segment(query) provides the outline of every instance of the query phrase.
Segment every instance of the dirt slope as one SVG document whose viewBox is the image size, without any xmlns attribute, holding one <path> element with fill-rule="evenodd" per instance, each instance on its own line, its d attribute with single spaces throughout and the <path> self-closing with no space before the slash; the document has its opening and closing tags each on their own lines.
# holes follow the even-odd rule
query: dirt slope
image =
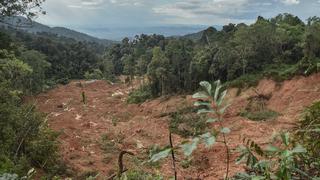
<svg viewBox="0 0 320 180">
<path fill-rule="evenodd" d="M 117 158 L 119 150 L 129 150 L 138 155 L 136 159 L 127 157 L 125 163 L 130 168 L 149 170 L 155 172 L 152 167 L 143 167 L 137 163 L 137 159 L 146 158 L 148 148 L 155 144 L 166 145 L 168 140 L 168 132 L 167 117 L 160 117 L 164 113 L 174 111 L 179 107 L 192 104 L 191 96 L 177 96 L 166 99 L 161 98 L 146 102 L 141 105 L 127 105 L 125 101 L 131 88 L 123 84 L 110 84 L 104 81 L 86 82 L 82 81 L 83 87 L 79 86 L 78 81 L 74 81 L 65 86 L 60 86 L 46 93 L 41 94 L 34 98 L 40 111 L 48 113 L 49 124 L 51 128 L 61 133 L 59 140 L 61 142 L 60 151 L 64 161 L 79 176 L 89 172 L 96 171 L 105 176 L 112 174 L 117 170 Z M 272 133 L 292 128 L 305 107 L 320 99 L 320 73 L 307 77 L 300 77 L 278 84 L 270 80 L 262 80 L 256 88 L 259 93 L 266 94 L 273 93 L 267 104 L 269 108 L 282 114 L 275 120 L 263 122 L 253 122 L 237 115 L 247 104 L 247 98 L 255 94 L 253 90 L 249 89 L 236 96 L 236 89 L 230 89 L 228 99 L 232 104 L 227 113 L 225 126 L 230 127 L 232 131 L 228 138 L 233 149 L 239 144 L 241 137 L 248 137 L 262 144 L 267 143 Z M 199 162 L 199 166 L 186 169 L 178 168 L 180 178 L 205 179 L 220 179 L 225 171 L 225 151 L 222 144 L 217 143 L 212 149 L 201 148 L 194 155 L 195 161 Z M 160 172 L 167 176 L 171 176 L 171 165 L 169 160 L 160 165 Z M 242 165 L 231 164 L 231 173 L 244 169 Z M 111 147 L 112 151 L 106 152 L 102 137 L 107 137 L 109 145 L 107 149 Z M 81 94 L 84 90 L 87 98 L 87 103 L 83 105 Z M 175 143 L 183 140 L 179 137 L 174 135 Z M 232 154 L 232 162 L 236 157 L 236 153 Z"/>
</svg>

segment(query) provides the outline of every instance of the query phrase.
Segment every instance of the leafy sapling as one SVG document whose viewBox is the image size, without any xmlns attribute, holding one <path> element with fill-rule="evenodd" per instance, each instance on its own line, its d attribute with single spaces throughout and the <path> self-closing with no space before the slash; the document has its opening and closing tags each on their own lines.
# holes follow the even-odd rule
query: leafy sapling
<svg viewBox="0 0 320 180">
<path fill-rule="evenodd" d="M 188 150 L 194 150 L 200 138 L 204 142 L 207 147 L 209 147 L 214 144 L 216 139 L 218 135 L 222 134 L 223 141 L 222 141 L 225 147 L 227 156 L 227 163 L 225 179 L 228 179 L 230 163 L 230 149 L 227 140 L 226 135 L 230 133 L 230 128 L 223 126 L 224 117 L 223 117 L 225 112 L 229 105 L 229 104 L 225 103 L 224 99 L 227 93 L 227 90 L 221 91 L 223 87 L 220 80 L 214 82 L 215 88 L 213 91 L 212 86 L 209 82 L 205 81 L 200 82 L 200 86 L 204 89 L 203 90 L 193 95 L 193 98 L 198 100 L 193 105 L 200 107 L 202 107 L 198 110 L 198 114 L 206 114 L 209 118 L 206 122 L 210 124 L 213 123 L 218 123 L 220 129 L 213 129 L 213 132 L 219 132 L 215 134 L 215 135 L 209 132 L 200 136 L 200 137 L 193 139 L 193 142 L 190 144 L 183 145 L 183 149 Z M 191 155 L 192 151 L 185 151 L 185 155 Z M 188 148 L 191 146 L 193 148 Z"/>
<path fill-rule="evenodd" d="M 230 106 L 223 102 L 225 97 L 227 93 L 227 90 L 221 92 L 222 86 L 220 81 L 215 81 L 215 88 L 213 91 L 212 86 L 209 82 L 204 81 L 199 84 L 204 90 L 193 95 L 193 98 L 198 100 L 194 104 L 195 106 L 200 108 L 197 113 L 200 114 L 206 114 L 209 119 L 205 122 L 209 124 L 214 123 L 219 123 L 219 130 L 213 129 L 201 135 L 195 136 L 188 142 L 175 147 L 171 145 L 170 148 L 167 148 L 162 151 L 158 153 L 153 155 L 150 160 L 151 162 L 155 162 L 161 159 L 169 156 L 172 151 L 176 150 L 181 149 L 185 156 L 192 156 L 193 151 L 197 149 L 199 143 L 202 143 L 208 148 L 212 147 L 215 143 L 218 135 L 222 134 L 224 144 L 226 149 L 227 157 L 226 179 L 228 178 L 229 170 L 230 156 L 230 152 L 226 136 L 226 134 L 230 133 L 230 129 L 223 126 L 223 116 L 228 106 Z M 217 131 L 219 133 L 213 133 Z"/>
</svg>

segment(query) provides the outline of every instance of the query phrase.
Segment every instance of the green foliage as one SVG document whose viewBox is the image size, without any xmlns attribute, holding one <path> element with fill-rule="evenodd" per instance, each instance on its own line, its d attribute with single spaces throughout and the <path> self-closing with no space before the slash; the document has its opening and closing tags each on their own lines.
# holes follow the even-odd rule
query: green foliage
<svg viewBox="0 0 320 180">
<path fill-rule="evenodd" d="M 84 75 L 85 79 L 90 80 L 98 80 L 103 79 L 103 72 L 102 74 L 101 70 L 97 69 L 94 69 L 91 73 L 87 71 Z"/>
<path fill-rule="evenodd" d="M 175 133 L 184 137 L 196 136 L 202 134 L 205 130 L 207 126 L 205 117 L 198 115 L 199 114 L 194 114 L 195 109 L 189 107 L 178 110 L 179 111 L 175 112 L 170 114 L 170 118 L 169 127 L 171 132 Z"/>
<path fill-rule="evenodd" d="M 223 142 L 226 148 L 227 154 L 227 167 L 226 178 L 228 178 L 229 168 L 229 156 L 230 154 L 226 139 L 226 134 L 230 133 L 230 129 L 221 125 L 221 123 L 223 120 L 223 115 L 228 105 L 224 103 L 224 98 L 227 92 L 226 90 L 222 92 L 222 86 L 220 81 L 215 81 L 215 87 L 213 88 L 211 84 L 207 81 L 203 81 L 199 84 L 204 90 L 194 94 L 193 98 L 197 99 L 197 103 L 196 101 L 194 106 L 199 107 L 198 114 L 207 114 L 211 116 L 216 116 L 213 118 L 209 118 L 205 123 L 210 123 L 219 122 L 219 130 L 214 129 L 203 134 L 198 135 L 194 135 L 192 139 L 188 142 L 184 142 L 177 147 L 173 147 L 173 144 L 170 148 L 166 148 L 158 153 L 153 155 L 152 156 L 150 161 L 153 162 L 168 157 L 172 151 L 174 151 L 177 149 L 181 149 L 181 150 L 185 156 L 192 156 L 193 151 L 197 149 L 199 143 L 202 143 L 208 148 L 212 147 L 216 142 L 217 135 L 222 134 L 223 138 Z"/>
<path fill-rule="evenodd" d="M 154 97 L 152 93 L 150 85 L 144 85 L 133 91 L 129 94 L 127 101 L 130 104 L 139 104 L 145 102 L 147 100 L 152 98 L 153 97 Z"/>
<path fill-rule="evenodd" d="M 240 163 L 246 160 L 246 164 L 249 168 L 250 174 L 246 173 L 241 173 L 236 175 L 236 179 L 282 179 L 286 180 L 295 179 L 313 179 L 308 173 L 303 171 L 300 167 L 298 162 L 299 162 L 301 156 L 305 155 L 308 151 L 303 146 L 297 143 L 294 143 L 289 133 L 282 133 L 274 137 L 274 141 L 266 147 L 262 148 L 254 142 L 250 140 L 244 139 L 244 145 L 239 147 L 240 156 L 237 160 L 237 163 Z"/>
<path fill-rule="evenodd" d="M 272 119 L 276 119 L 274 118 L 278 117 L 279 113 L 276 112 L 268 109 L 260 111 L 255 112 L 245 111 L 242 111 L 240 114 L 240 116 L 247 118 L 254 121 L 264 121 Z"/>
<path fill-rule="evenodd" d="M 163 180 L 164 178 L 162 176 L 158 175 L 154 175 L 146 172 L 138 171 L 128 171 L 127 173 L 126 171 L 120 179 L 123 180 Z"/>
<path fill-rule="evenodd" d="M 315 102 L 314 104 L 307 108 L 302 119 L 297 127 L 296 138 L 297 141 L 303 144 L 304 147 L 308 150 L 308 154 L 302 156 L 299 162 L 300 166 L 311 175 L 317 176 L 320 177 L 320 171 L 319 173 L 320 165 L 320 155 L 319 157 L 320 151 L 320 102 Z"/>
<path fill-rule="evenodd" d="M 49 173 L 59 173 L 63 172 L 59 165 L 57 150 L 57 144 L 56 140 L 57 134 L 48 129 L 43 117 L 38 113 L 35 112 L 35 108 L 32 106 L 26 106 L 14 105 L 9 102 L 0 102 L 0 113 L 1 117 L 0 126 L 1 127 L 0 134 L 1 139 L 0 142 L 2 144 L 0 151 L 3 155 L 1 159 L 3 166 L 1 166 L 0 172 L 13 172 L 23 176 L 32 167 L 42 168 Z"/>
<path fill-rule="evenodd" d="M 51 64 L 46 61 L 46 56 L 43 54 L 37 51 L 33 50 L 25 50 L 27 51 L 23 51 L 20 55 L 20 57 L 24 63 L 28 64 L 32 69 L 32 73 L 28 79 L 27 89 L 32 92 L 40 92 L 44 90 L 47 84 L 46 82 L 48 78 L 46 77 L 46 73 L 49 68 L 50 68 Z"/>
<path fill-rule="evenodd" d="M 38 12 L 44 13 L 46 12 L 42 11 L 41 4 L 45 1 L 43 0 L 32 0 L 24 1 L 14 0 L 10 0 L 8 1 L 1 1 L 0 4 L 0 17 L 1 15 L 0 21 L 1 21 L 3 17 L 20 16 L 28 16 L 26 17 L 31 18 L 35 17 Z"/>
</svg>

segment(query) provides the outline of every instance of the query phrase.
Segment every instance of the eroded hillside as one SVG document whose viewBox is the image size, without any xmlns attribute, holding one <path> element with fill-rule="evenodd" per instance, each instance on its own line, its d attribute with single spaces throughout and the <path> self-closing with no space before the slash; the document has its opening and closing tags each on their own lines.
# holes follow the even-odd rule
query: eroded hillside
<svg viewBox="0 0 320 180">
<path fill-rule="evenodd" d="M 111 175 L 117 171 L 117 160 L 120 150 L 132 151 L 136 156 L 125 158 L 125 164 L 128 169 L 133 169 L 149 171 L 154 173 L 159 172 L 167 177 L 172 175 L 171 161 L 161 161 L 159 166 L 145 164 L 141 166 L 142 162 L 148 160 L 149 151 L 156 144 L 163 146 L 168 145 L 168 114 L 184 107 L 192 106 L 194 100 L 189 96 L 176 96 L 152 100 L 139 105 L 127 105 L 126 99 L 132 87 L 120 83 L 112 84 L 105 81 L 80 81 L 74 81 L 65 86 L 61 86 L 39 95 L 32 100 L 36 103 L 39 110 L 48 114 L 48 121 L 51 128 L 61 133 L 59 137 L 60 147 L 60 152 L 66 164 L 74 174 L 79 177 L 92 172 L 99 172 L 101 177 Z M 262 145 L 267 143 L 273 133 L 293 128 L 305 107 L 320 99 L 320 73 L 307 77 L 298 77 L 280 84 L 270 80 L 262 80 L 256 88 L 251 88 L 243 91 L 239 94 L 237 89 L 230 89 L 227 98 L 232 104 L 227 111 L 225 126 L 230 127 L 232 133 L 228 135 L 230 144 L 233 150 L 239 145 L 243 137 L 248 137 Z M 225 171 L 225 150 L 222 144 L 218 143 L 210 149 L 200 148 L 194 154 L 193 164 L 185 169 L 178 163 L 178 173 L 179 177 L 195 179 L 218 179 L 222 177 Z M 255 96 L 257 92 L 264 95 L 269 95 L 270 99 L 266 103 L 267 108 L 275 111 L 279 114 L 276 119 L 264 121 L 252 121 L 240 116 L 240 112 L 247 106 L 249 97 Z M 243 166 L 233 163 L 237 156 L 236 152 L 232 151 L 231 173 L 243 170 Z M 183 140 L 180 136 L 174 134 L 174 142 L 177 143 Z M 82 103 L 82 92 L 85 92 L 87 103 Z M 178 155 L 178 162 L 182 162 L 182 156 Z"/>
</svg>

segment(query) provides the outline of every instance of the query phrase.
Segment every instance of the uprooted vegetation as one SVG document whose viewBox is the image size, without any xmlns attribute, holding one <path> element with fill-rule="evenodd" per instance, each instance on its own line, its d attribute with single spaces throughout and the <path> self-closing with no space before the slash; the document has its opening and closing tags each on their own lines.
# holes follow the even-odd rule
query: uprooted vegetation
<svg viewBox="0 0 320 180">
<path fill-rule="evenodd" d="M 272 110 L 268 109 L 267 104 L 268 100 L 270 99 L 272 95 L 271 94 L 265 95 L 264 95 L 257 92 L 255 93 L 257 94 L 248 98 L 248 103 L 244 109 L 240 112 L 240 116 L 242 116 L 254 121 L 263 121 L 267 120 L 274 119 L 280 114 Z"/>
</svg>

